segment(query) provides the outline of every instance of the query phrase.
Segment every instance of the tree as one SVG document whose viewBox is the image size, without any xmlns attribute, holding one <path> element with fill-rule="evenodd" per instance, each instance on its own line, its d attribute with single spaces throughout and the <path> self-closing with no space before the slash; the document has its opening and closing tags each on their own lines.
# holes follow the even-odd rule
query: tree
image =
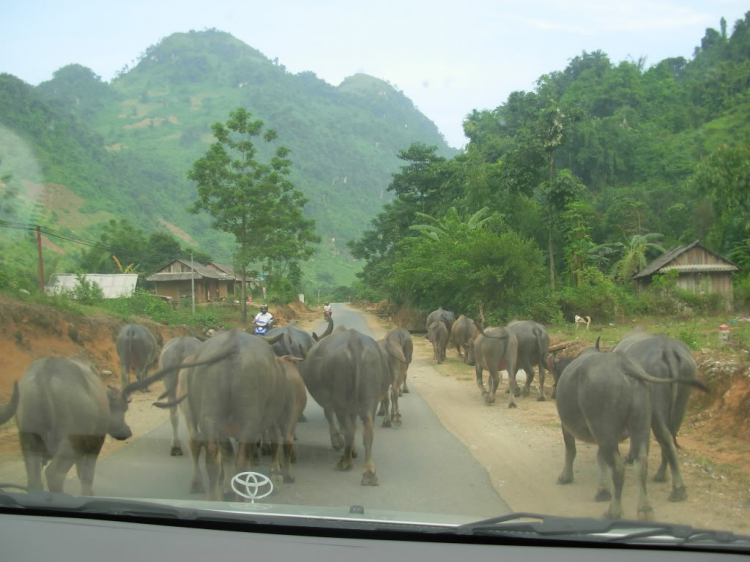
<svg viewBox="0 0 750 562">
<path fill-rule="evenodd" d="M 412 225 L 410 228 L 419 232 L 431 240 L 437 241 L 455 238 L 463 228 L 471 231 L 478 230 L 494 217 L 486 217 L 489 211 L 487 207 L 482 208 L 469 218 L 466 222 L 462 222 L 455 207 L 452 207 L 443 219 L 438 219 L 422 213 L 416 213 L 419 218 L 428 220 L 429 224 L 424 224 Z"/>
<path fill-rule="evenodd" d="M 280 145 L 266 163 L 257 160 L 258 150 L 251 140 L 259 137 L 269 144 L 277 138 L 276 130 L 264 129 L 264 122 L 252 119 L 252 114 L 242 107 L 231 112 L 227 122 L 211 125 L 215 140 L 204 156 L 196 160 L 187 177 L 197 183 L 198 200 L 188 209 L 194 213 L 206 210 L 213 218 L 213 227 L 233 235 L 237 246 L 236 260 L 240 266 L 242 278 L 242 321 L 247 323 L 246 288 L 247 267 L 251 263 L 263 263 L 268 265 L 282 261 L 292 262 L 305 261 L 313 255 L 315 249 L 310 245 L 321 241 L 314 231 L 315 220 L 303 217 L 302 210 L 307 200 L 300 191 L 295 190 L 289 178 L 291 163 L 289 149 Z"/>
<path fill-rule="evenodd" d="M 662 253 L 666 252 L 665 248 L 655 242 L 664 237 L 658 233 L 649 233 L 644 235 L 638 234 L 634 235 L 624 243 L 620 242 L 611 244 L 606 244 L 593 249 L 596 250 L 603 247 L 608 247 L 619 253 L 620 259 L 614 264 L 612 272 L 615 278 L 624 284 L 628 282 L 632 276 L 644 268 L 648 263 L 647 253 L 655 251 Z"/>
<path fill-rule="evenodd" d="M 99 238 L 97 245 L 82 254 L 79 263 L 79 269 L 84 273 L 117 273 L 126 268 L 139 269 L 148 241 L 142 230 L 135 227 L 127 220 L 112 220 L 103 226 L 103 231 Z M 116 260 L 112 259 L 114 255 Z"/>
</svg>

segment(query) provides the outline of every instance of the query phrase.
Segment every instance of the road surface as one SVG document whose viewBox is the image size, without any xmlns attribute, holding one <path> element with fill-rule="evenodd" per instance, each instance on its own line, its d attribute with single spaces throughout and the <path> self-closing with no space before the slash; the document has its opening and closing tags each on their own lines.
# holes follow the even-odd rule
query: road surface
<svg viewBox="0 0 750 562">
<path fill-rule="evenodd" d="M 305 415 L 309 421 L 298 424 L 295 446 L 298 460 L 293 468 L 297 483 L 283 485 L 264 501 L 270 503 L 340 507 L 358 505 L 372 509 L 487 517 L 505 514 L 511 511 L 494 489 L 486 471 L 472 456 L 467 448 L 443 427 L 433 412 L 414 390 L 400 400 L 404 424 L 399 428 L 380 428 L 381 418 L 377 418 L 373 454 L 380 485 L 375 487 L 361 487 L 363 451 L 360 422 L 355 443 L 360 454 L 350 472 L 338 472 L 334 467 L 341 454 L 331 448 L 327 424 L 321 408 L 309 397 Z M 100 461 L 97 468 L 94 490 L 98 496 L 176 499 L 202 499 L 189 493 L 191 463 L 187 446 L 183 444 L 185 457 L 169 457 L 171 426 L 165 411 L 165 423 L 146 435 Z M 335 323 L 372 335 L 361 314 L 336 303 L 333 314 Z M 263 457 L 256 471 L 268 474 L 269 457 Z M 67 484 L 75 494 L 78 483 L 74 481 Z M 322 322 L 315 331 L 322 334 L 326 325 Z M 183 441 L 185 424 L 181 424 Z"/>
</svg>

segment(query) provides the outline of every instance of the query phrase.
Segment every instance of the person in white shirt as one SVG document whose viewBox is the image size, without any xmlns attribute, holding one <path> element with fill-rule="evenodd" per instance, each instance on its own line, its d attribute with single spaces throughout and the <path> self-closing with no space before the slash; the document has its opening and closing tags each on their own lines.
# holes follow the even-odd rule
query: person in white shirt
<svg viewBox="0 0 750 562">
<path fill-rule="evenodd" d="M 332 307 L 327 301 L 324 306 L 324 314 L 326 317 L 330 317 L 332 313 Z"/>
<path fill-rule="evenodd" d="M 275 319 L 272 314 L 268 312 L 268 307 L 266 304 L 262 304 L 260 308 L 260 312 L 255 316 L 254 321 L 255 325 L 261 327 L 266 326 L 270 329 Z"/>
</svg>

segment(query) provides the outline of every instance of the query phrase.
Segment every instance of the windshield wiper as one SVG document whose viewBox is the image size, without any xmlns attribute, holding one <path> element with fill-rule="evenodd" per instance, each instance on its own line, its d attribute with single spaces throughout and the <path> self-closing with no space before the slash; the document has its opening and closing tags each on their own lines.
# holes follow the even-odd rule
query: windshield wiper
<svg viewBox="0 0 750 562">
<path fill-rule="evenodd" d="M 584 518 L 569 518 L 519 512 L 483 520 L 459 526 L 455 531 L 459 534 L 480 535 L 507 534 L 577 540 L 591 540 L 599 542 L 636 542 L 640 539 L 654 539 L 646 541 L 650 544 L 691 545 L 703 544 L 750 547 L 750 537 L 722 531 L 699 530 L 687 525 L 620 520 L 600 520 Z M 534 521 L 520 521 L 530 519 Z"/>
<path fill-rule="evenodd" d="M 54 493 L 14 484 L 0 483 L 0 508 L 40 509 L 49 510 L 72 514 L 99 514 L 121 516 L 161 517 L 179 519 L 194 519 L 198 517 L 197 512 L 191 509 L 178 508 L 155 503 L 131 500 L 72 496 L 64 493 Z M 19 490 L 27 493 L 6 492 L 6 490 Z"/>
</svg>

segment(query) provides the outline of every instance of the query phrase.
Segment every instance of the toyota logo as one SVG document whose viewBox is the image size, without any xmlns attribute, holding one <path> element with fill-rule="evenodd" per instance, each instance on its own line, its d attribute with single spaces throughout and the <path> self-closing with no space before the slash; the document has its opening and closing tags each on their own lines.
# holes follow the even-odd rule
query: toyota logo
<svg viewBox="0 0 750 562">
<path fill-rule="evenodd" d="M 242 472 L 233 477 L 231 483 L 232 489 L 239 495 L 245 498 L 250 499 L 252 504 L 257 499 L 265 498 L 273 492 L 273 484 L 267 476 L 256 472 Z M 267 491 L 264 490 L 267 485 Z"/>
</svg>

